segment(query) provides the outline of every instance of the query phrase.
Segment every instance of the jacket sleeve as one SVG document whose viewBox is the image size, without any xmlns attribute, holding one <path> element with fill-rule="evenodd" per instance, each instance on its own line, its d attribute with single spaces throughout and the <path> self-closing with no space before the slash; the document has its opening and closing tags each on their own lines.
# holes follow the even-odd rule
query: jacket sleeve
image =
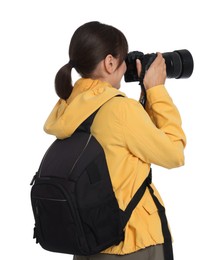
<svg viewBox="0 0 223 260">
<path fill-rule="evenodd" d="M 150 164 L 155 164 L 167 168 L 173 168 L 181 166 L 184 164 L 184 148 L 186 144 L 186 138 L 181 126 L 181 118 L 179 113 L 168 93 L 163 85 L 160 85 L 147 90 L 147 104 L 145 109 L 138 102 L 128 99 L 123 108 L 122 114 L 123 126 L 123 133 L 126 145 L 132 155 L 138 157 L 143 161 Z"/>
</svg>

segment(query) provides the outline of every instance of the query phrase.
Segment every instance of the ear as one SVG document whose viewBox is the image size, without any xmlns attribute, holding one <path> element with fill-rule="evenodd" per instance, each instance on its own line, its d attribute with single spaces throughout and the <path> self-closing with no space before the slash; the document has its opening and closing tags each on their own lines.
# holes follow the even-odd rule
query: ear
<svg viewBox="0 0 223 260">
<path fill-rule="evenodd" d="M 104 62 L 105 68 L 108 73 L 111 74 L 117 69 L 118 62 L 116 58 L 115 58 L 110 54 L 109 54 L 105 57 Z"/>
</svg>

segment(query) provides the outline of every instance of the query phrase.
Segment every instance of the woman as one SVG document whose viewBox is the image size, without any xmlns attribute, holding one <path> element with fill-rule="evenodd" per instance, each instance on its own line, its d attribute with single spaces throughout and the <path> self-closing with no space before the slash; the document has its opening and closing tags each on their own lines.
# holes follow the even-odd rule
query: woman
<svg viewBox="0 0 223 260">
<path fill-rule="evenodd" d="M 58 71 L 55 80 L 55 89 L 60 99 L 49 116 L 44 127 L 45 131 L 61 139 L 69 137 L 82 122 L 97 109 L 101 107 L 94 120 L 91 129 L 92 133 L 104 148 L 114 191 L 120 207 L 123 210 L 149 173 L 151 164 L 155 164 L 167 168 L 178 167 L 184 165 L 184 156 L 183 152 L 186 142 L 184 133 L 181 127 L 181 119 L 178 111 L 167 92 L 164 86 L 166 75 L 165 61 L 160 53 L 147 71 L 143 82 L 146 90 L 147 102 L 144 110 L 140 103 L 132 99 L 127 98 L 119 89 L 121 80 L 126 70 L 125 58 L 128 52 L 128 45 L 124 34 L 114 27 L 96 22 L 90 22 L 79 27 L 75 32 L 70 42 L 69 55 L 70 61 Z M 134 210 L 126 227 L 124 241 L 118 245 L 110 247 L 101 253 L 90 257 L 74 256 L 74 259 L 105 259 L 109 260 L 114 258 L 131 259 L 144 259 L 155 260 L 172 259 L 172 253 L 171 240 L 166 220 L 162 201 L 155 187 L 151 184 Z M 73 86 L 71 78 L 71 71 L 74 67 L 81 77 Z M 141 63 L 137 59 L 137 70 L 140 75 Z M 117 94 L 124 97 L 118 98 Z"/>
</svg>

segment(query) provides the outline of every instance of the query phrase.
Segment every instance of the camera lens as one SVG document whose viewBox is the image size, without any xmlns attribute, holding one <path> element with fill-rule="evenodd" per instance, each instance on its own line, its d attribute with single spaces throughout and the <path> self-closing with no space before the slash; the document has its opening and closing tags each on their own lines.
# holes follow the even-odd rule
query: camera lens
<svg viewBox="0 0 223 260">
<path fill-rule="evenodd" d="M 167 79 L 168 78 L 174 78 L 178 79 L 183 78 L 188 78 L 192 75 L 194 66 L 193 59 L 193 58 L 190 52 L 189 51 L 184 49 L 185 50 L 177 50 L 173 52 L 169 52 L 165 53 L 162 54 L 165 60 L 166 64 Z"/>
</svg>

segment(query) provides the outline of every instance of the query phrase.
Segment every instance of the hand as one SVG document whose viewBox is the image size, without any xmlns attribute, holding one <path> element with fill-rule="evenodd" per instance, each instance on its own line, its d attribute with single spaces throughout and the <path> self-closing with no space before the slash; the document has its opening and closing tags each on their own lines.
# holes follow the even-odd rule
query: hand
<svg viewBox="0 0 223 260">
<path fill-rule="evenodd" d="M 158 85 L 162 85 L 165 83 L 166 77 L 166 68 L 165 59 L 163 58 L 161 53 L 157 53 L 157 57 L 156 58 L 147 71 L 146 71 L 143 82 L 145 89 L 149 89 Z M 140 61 L 138 58 L 136 61 L 136 65 L 138 74 L 139 76 L 141 71 L 142 66 Z"/>
</svg>

